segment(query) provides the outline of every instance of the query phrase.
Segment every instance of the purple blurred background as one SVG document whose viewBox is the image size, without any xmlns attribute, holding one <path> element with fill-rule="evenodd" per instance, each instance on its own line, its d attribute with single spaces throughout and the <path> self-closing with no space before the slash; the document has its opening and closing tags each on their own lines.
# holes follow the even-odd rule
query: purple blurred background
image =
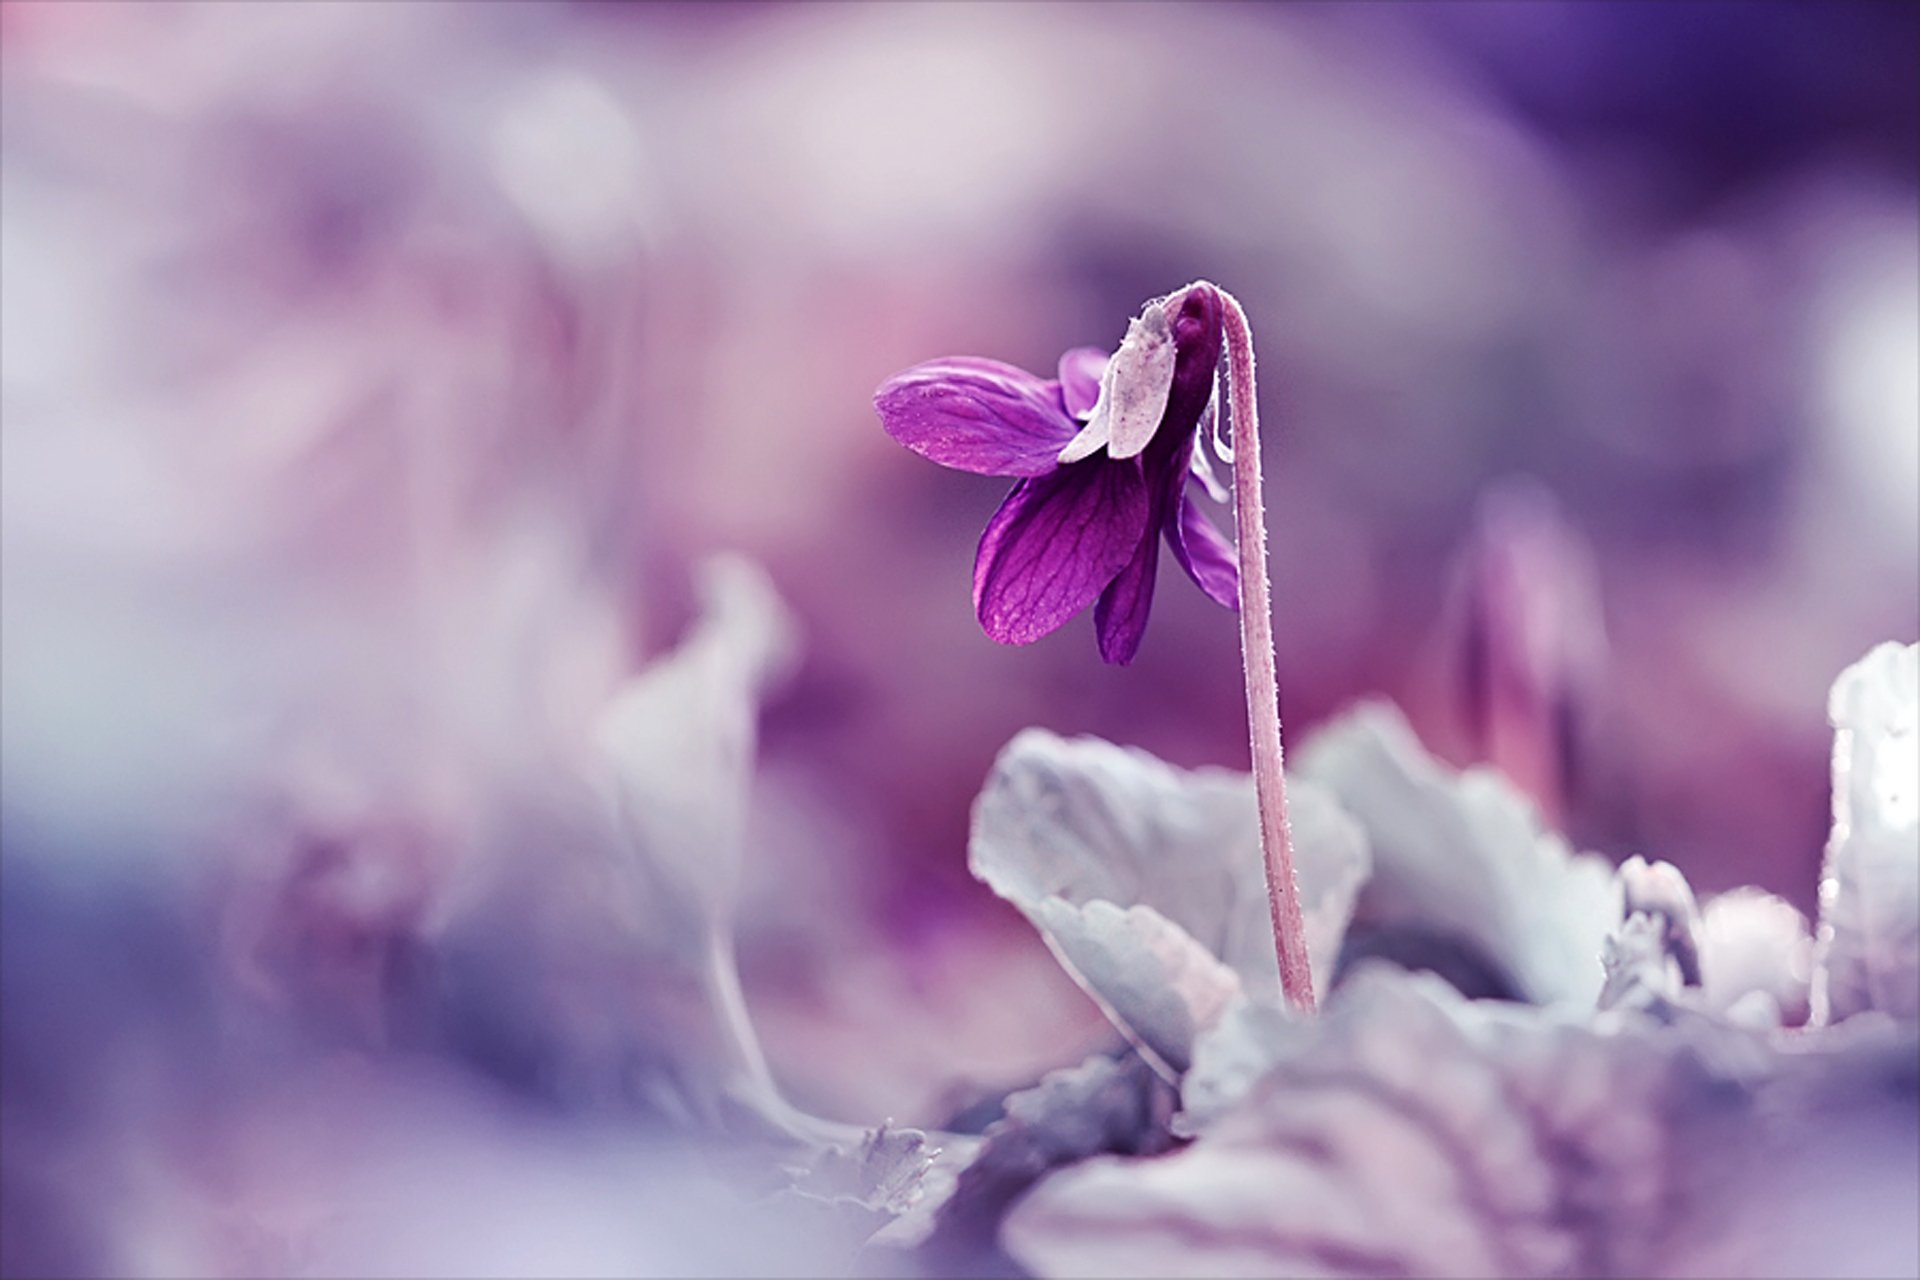
<svg viewBox="0 0 1920 1280">
<path fill-rule="evenodd" d="M 776 1072 L 798 1100 L 846 1120 L 919 1122 L 1101 1044 L 1105 1026 L 1018 921 L 965 872 L 967 808 L 997 748 L 1028 723 L 1140 745 L 1176 763 L 1245 766 L 1245 726 L 1233 619 L 1169 578 L 1137 664 L 1103 668 L 1084 622 L 1025 650 L 985 639 L 967 597 L 973 546 L 1002 486 L 928 466 L 883 436 L 868 401 L 881 378 L 921 359 L 967 352 L 1044 370 L 1066 346 L 1114 344 L 1143 300 L 1204 276 L 1243 299 L 1260 343 L 1283 701 L 1293 741 L 1357 697 L 1398 700 L 1435 752 L 1459 764 L 1499 753 L 1484 719 L 1485 628 L 1515 609 L 1552 722 L 1552 767 L 1522 778 L 1578 846 L 1676 861 L 1703 893 L 1754 882 L 1810 910 L 1828 821 L 1826 686 L 1875 641 L 1920 637 L 1920 8 L 1900 3 L 1203 5 L 4 4 L 0 571 L 4 570 L 5 1194 L 9 1274 L 299 1271 L 269 1240 L 323 1229 L 341 1186 L 413 1185 L 405 1158 L 373 1159 L 313 1117 L 404 1115 L 448 1161 L 541 1168 L 500 1098 L 599 1106 L 579 1019 L 500 1017 L 570 925 L 563 794 L 606 694 L 688 624 L 690 563 L 719 548 L 761 560 L 803 623 L 804 664 L 768 710 L 740 946 L 749 997 Z M 621 1201 L 567 1146 L 542 1184 L 553 1205 Z M 399 1224 L 321 1258 L 432 1272 Z M 511 1052 L 445 1029 L 448 1005 L 515 1028 Z M 517 1184 L 497 1211 L 503 1240 L 552 1206 Z M 1537 557 L 1503 531 L 1516 504 L 1545 527 Z M 588 1230 L 574 1274 L 627 1258 Z"/>
</svg>

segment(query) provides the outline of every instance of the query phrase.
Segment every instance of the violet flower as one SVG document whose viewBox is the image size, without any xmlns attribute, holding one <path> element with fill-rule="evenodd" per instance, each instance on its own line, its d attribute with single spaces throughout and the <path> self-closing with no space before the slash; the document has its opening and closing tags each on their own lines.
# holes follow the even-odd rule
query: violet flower
<svg viewBox="0 0 1920 1280">
<path fill-rule="evenodd" d="M 1235 550 L 1185 492 L 1190 472 L 1212 485 L 1211 471 L 1194 454 L 1195 432 L 1212 411 L 1223 338 L 1223 300 L 1214 286 L 1200 283 L 1148 304 L 1110 360 L 1091 348 L 1077 348 L 1060 357 L 1057 380 L 1045 380 L 999 361 L 961 356 L 922 363 L 889 379 L 877 391 L 874 403 L 887 432 L 906 447 L 945 466 L 978 474 L 1020 477 L 980 538 L 974 577 L 974 602 L 983 630 L 1001 644 L 1027 644 L 1053 632 L 1092 603 L 1100 652 L 1107 662 L 1125 664 L 1137 654 L 1149 615 L 1162 536 L 1195 584 L 1220 605 L 1238 608 Z"/>
<path fill-rule="evenodd" d="M 983 533 L 975 570 L 975 609 L 987 634 L 1004 643 L 1031 643 L 1093 602 L 1100 653 L 1110 663 L 1130 662 L 1142 639 L 1154 588 L 1160 536 L 1165 536 L 1188 573 L 1215 600 L 1239 612 L 1251 749 L 1274 942 L 1283 991 L 1299 1009 L 1311 1011 L 1315 1002 L 1288 827 L 1268 576 L 1253 338 L 1245 311 L 1233 296 L 1202 280 L 1148 304 L 1096 377 L 1097 353 L 1077 350 L 1062 358 L 1059 381 L 1049 383 L 996 362 L 960 358 L 921 365 L 887 381 L 876 394 L 876 407 L 889 433 L 922 455 L 965 470 L 1022 477 Z M 1194 432 L 1214 415 L 1218 366 L 1225 352 L 1235 450 L 1231 454 L 1214 438 L 1215 451 L 1232 461 L 1237 544 L 1229 545 L 1191 503 L 1184 487 L 1190 471 L 1210 482 L 1212 473 L 1194 451 Z"/>
</svg>

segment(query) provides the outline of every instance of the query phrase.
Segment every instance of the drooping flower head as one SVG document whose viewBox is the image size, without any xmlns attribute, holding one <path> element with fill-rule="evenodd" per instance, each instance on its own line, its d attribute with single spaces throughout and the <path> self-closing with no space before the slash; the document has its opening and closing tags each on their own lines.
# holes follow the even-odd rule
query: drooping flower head
<svg viewBox="0 0 1920 1280">
<path fill-rule="evenodd" d="M 1208 596 L 1230 609 L 1238 606 L 1235 551 L 1186 492 L 1190 475 L 1213 489 L 1212 471 L 1195 451 L 1195 432 L 1214 415 L 1224 309 L 1219 291 L 1204 282 L 1148 303 L 1111 358 L 1092 348 L 1075 348 L 1060 358 L 1057 378 L 1050 381 L 994 360 L 960 356 L 923 363 L 890 378 L 877 391 L 874 403 L 887 432 L 905 446 L 942 465 L 979 474 L 1020 478 L 980 538 L 974 577 L 975 609 L 986 634 L 1003 644 L 1026 644 L 1053 632 L 1092 603 L 1101 656 L 1113 664 L 1131 662 L 1143 638 L 1154 589 L 1161 537 L 1181 565 Z"/>
</svg>

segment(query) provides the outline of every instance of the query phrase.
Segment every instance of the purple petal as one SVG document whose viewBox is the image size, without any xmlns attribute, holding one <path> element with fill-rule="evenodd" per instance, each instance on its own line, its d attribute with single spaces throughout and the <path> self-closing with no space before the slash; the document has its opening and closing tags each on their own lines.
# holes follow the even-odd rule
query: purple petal
<svg viewBox="0 0 1920 1280">
<path fill-rule="evenodd" d="M 1172 332 L 1179 354 L 1158 437 L 1165 444 L 1190 441 L 1215 393 L 1216 373 L 1222 349 L 1224 306 L 1217 291 L 1210 285 L 1200 284 L 1191 287 L 1180 296 L 1172 321 Z"/>
<path fill-rule="evenodd" d="M 909 449 L 945 466 L 978 474 L 1039 477 L 1056 468 L 1058 453 L 1079 428 L 1062 408 L 1060 386 L 1007 364 L 979 358 L 957 357 L 923 363 L 887 379 L 876 392 L 874 404 L 888 434 Z"/>
<path fill-rule="evenodd" d="M 1098 398 L 1101 378 L 1107 363 L 1107 354 L 1098 348 L 1080 347 L 1066 352 L 1059 361 L 1058 374 L 1066 411 L 1074 419 L 1084 419 L 1092 410 Z"/>
<path fill-rule="evenodd" d="M 986 527 L 976 559 L 974 593 L 977 615 L 987 635 L 1004 644 L 1026 644 L 1052 632 L 1091 603 L 1131 560 L 1148 531 L 1150 501 L 1143 472 L 1136 463 L 1116 463 L 1102 457 L 1018 483 Z"/>
<path fill-rule="evenodd" d="M 1106 662 L 1123 665 L 1131 662 L 1138 652 L 1148 621 L 1157 573 L 1159 539 L 1156 530 L 1149 527 L 1126 566 L 1101 594 L 1095 609 L 1095 624 L 1100 652 Z"/>
<path fill-rule="evenodd" d="M 1195 583 L 1213 600 L 1230 609 L 1238 609 L 1237 556 L 1235 546 L 1224 537 L 1190 497 L 1183 495 L 1180 501 L 1179 519 L 1166 523 L 1166 537 L 1178 561 Z"/>
</svg>

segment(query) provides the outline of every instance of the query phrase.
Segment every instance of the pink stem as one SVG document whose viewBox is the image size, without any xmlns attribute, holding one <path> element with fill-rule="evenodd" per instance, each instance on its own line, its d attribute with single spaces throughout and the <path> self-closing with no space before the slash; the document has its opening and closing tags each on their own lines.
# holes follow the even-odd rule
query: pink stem
<svg viewBox="0 0 1920 1280">
<path fill-rule="evenodd" d="M 1314 1011 L 1315 1001 L 1287 815 L 1267 554 L 1252 336 L 1244 311 L 1231 294 L 1218 290 L 1224 305 L 1234 479 L 1241 633 L 1254 775 L 1271 918 L 1282 989 L 1289 1001 L 1303 1011 Z"/>
</svg>

